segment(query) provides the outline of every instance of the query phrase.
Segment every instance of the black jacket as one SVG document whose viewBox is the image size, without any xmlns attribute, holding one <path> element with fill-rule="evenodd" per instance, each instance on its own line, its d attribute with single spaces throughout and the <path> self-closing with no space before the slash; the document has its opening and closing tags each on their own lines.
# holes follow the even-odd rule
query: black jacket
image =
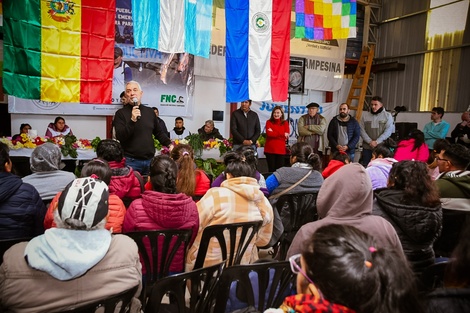
<svg viewBox="0 0 470 313">
<path fill-rule="evenodd" d="M 421 273 L 425 268 L 434 263 L 434 258 L 433 243 L 440 234 L 442 226 L 442 210 L 440 206 L 432 208 L 415 205 L 406 205 L 401 203 L 403 192 L 402 190 L 384 189 L 380 191 L 376 191 L 373 212 L 373 214 L 381 216 L 387 220 L 393 225 L 402 244 L 403 250 L 415 273 Z"/>
<path fill-rule="evenodd" d="M 204 129 L 205 126 L 202 126 L 202 127 L 198 129 L 198 132 L 201 137 L 204 140 L 202 141 L 207 141 L 210 139 L 218 139 L 222 140 L 224 139 L 222 135 L 220 133 L 218 129 L 214 127 L 211 133 L 206 133 Z"/>
<path fill-rule="evenodd" d="M 233 144 L 238 145 L 242 144 L 244 140 L 251 140 L 255 145 L 261 133 L 260 125 L 260 121 L 257 113 L 252 110 L 248 111 L 246 118 L 244 112 L 240 109 L 236 109 L 232 114 L 230 124 L 230 128 L 233 138 Z"/>
<path fill-rule="evenodd" d="M 39 194 L 35 188 L 29 184 L 22 182 L 21 178 L 13 174 L 5 172 L 0 172 L 0 239 L 11 239 L 25 237 L 32 237 L 44 233 L 43 223 L 46 211 L 46 208 Z"/>
</svg>

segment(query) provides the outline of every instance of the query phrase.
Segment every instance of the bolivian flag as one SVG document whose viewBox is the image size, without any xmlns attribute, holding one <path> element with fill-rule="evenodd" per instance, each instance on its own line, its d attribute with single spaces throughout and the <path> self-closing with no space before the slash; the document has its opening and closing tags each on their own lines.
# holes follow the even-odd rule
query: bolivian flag
<svg viewBox="0 0 470 313">
<path fill-rule="evenodd" d="M 114 42 L 115 0 L 3 0 L 4 36 L 4 57 L 3 78 L 4 90 L 8 94 L 27 99 L 40 99 L 44 101 L 61 102 L 107 103 L 111 101 L 114 55 Z"/>
</svg>

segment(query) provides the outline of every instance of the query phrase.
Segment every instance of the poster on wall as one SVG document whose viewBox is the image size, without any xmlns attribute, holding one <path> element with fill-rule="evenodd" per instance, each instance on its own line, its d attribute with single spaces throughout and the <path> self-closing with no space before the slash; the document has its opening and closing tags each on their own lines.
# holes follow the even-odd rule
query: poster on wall
<svg viewBox="0 0 470 313">
<path fill-rule="evenodd" d="M 142 102 L 152 107 L 158 107 L 161 115 L 191 117 L 194 100 L 194 57 L 186 53 L 165 53 L 152 49 L 135 49 L 134 44 L 131 0 L 116 0 L 115 41 L 115 67 L 113 81 L 113 93 L 112 104 L 120 104 L 120 93 L 124 90 L 126 81 L 134 80 L 140 83 L 143 93 Z"/>
</svg>

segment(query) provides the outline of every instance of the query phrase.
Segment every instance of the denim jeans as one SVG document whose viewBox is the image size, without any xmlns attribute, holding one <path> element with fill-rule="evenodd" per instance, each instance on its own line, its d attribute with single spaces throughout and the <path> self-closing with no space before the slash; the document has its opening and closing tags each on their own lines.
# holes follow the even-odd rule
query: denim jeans
<svg viewBox="0 0 470 313">
<path fill-rule="evenodd" d="M 132 167 L 134 171 L 138 171 L 142 176 L 148 176 L 149 174 L 150 165 L 151 159 L 145 160 L 136 159 L 128 156 L 125 156 L 126 161 L 126 165 Z"/>
<path fill-rule="evenodd" d="M 363 149 L 361 155 L 361 163 L 365 168 L 368 165 L 372 158 L 372 150 L 368 149 Z"/>
</svg>

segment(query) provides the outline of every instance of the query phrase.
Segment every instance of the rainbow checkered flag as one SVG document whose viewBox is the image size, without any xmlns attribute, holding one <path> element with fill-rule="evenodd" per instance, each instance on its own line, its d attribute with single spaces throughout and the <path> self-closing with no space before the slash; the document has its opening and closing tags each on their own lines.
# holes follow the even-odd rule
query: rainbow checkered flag
<svg viewBox="0 0 470 313">
<path fill-rule="evenodd" d="M 296 17 L 295 38 L 304 38 L 312 40 L 324 40 L 337 39 L 356 38 L 356 17 L 357 7 L 356 0 L 296 0 Z"/>
</svg>

